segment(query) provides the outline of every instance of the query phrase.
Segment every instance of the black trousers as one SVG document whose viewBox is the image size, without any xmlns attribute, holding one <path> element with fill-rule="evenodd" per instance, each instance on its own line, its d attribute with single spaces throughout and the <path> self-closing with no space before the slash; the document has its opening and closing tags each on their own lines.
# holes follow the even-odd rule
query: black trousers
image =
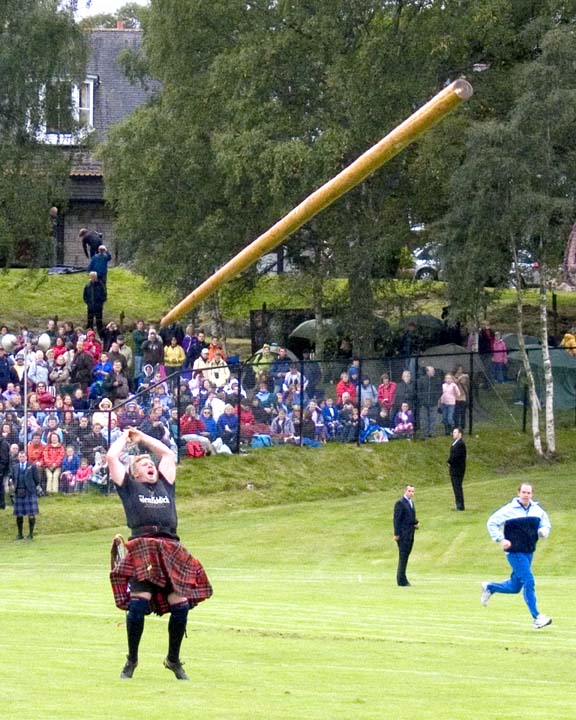
<svg viewBox="0 0 576 720">
<path fill-rule="evenodd" d="M 464 472 L 459 471 L 455 471 L 451 469 L 450 472 L 451 481 L 453 489 L 456 507 L 457 510 L 465 510 L 464 502 L 463 487 Z"/>
<path fill-rule="evenodd" d="M 404 586 L 409 584 L 406 575 L 406 570 L 409 556 L 412 550 L 414 539 L 414 533 L 412 532 L 400 536 L 397 542 L 398 546 L 399 556 L 397 572 L 397 584 L 400 586 Z"/>
<path fill-rule="evenodd" d="M 87 311 L 87 329 L 94 329 L 94 320 L 96 323 L 96 330 L 100 336 L 103 328 L 103 306 L 96 306 L 94 307 L 88 306 Z"/>
</svg>

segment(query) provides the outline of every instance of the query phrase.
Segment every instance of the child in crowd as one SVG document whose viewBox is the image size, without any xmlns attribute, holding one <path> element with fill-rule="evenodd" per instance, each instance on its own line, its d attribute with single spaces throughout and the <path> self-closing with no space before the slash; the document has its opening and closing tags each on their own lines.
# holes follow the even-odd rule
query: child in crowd
<svg viewBox="0 0 576 720">
<path fill-rule="evenodd" d="M 77 455 L 73 446 L 67 446 L 65 451 L 66 453 L 61 466 L 60 487 L 60 491 L 65 493 L 74 492 L 76 481 L 76 475 L 80 465 L 80 457 Z"/>
<path fill-rule="evenodd" d="M 76 486 L 77 492 L 81 493 L 84 491 L 86 484 L 90 479 L 92 475 L 93 469 L 89 463 L 87 457 L 83 456 L 80 460 L 80 464 L 78 469 L 76 473 Z"/>
</svg>

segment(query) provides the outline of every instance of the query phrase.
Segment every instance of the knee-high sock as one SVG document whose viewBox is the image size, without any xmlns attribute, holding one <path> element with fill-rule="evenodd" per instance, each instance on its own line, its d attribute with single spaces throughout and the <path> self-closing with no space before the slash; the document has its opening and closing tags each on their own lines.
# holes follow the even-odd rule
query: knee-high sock
<svg viewBox="0 0 576 720">
<path fill-rule="evenodd" d="M 138 650 L 141 637 L 143 632 L 145 615 L 150 614 L 150 604 L 148 600 L 143 598 L 135 598 L 130 600 L 126 621 L 128 644 L 128 657 L 132 662 L 137 662 L 138 658 Z"/>
<path fill-rule="evenodd" d="M 179 660 L 180 650 L 181 644 L 186 631 L 187 618 L 190 607 L 188 602 L 183 602 L 171 606 L 171 613 L 168 630 L 169 632 L 169 639 L 168 660 L 175 662 Z"/>
<path fill-rule="evenodd" d="M 30 516 L 28 517 L 29 525 L 29 537 L 33 537 L 35 525 L 35 518 L 34 516 Z"/>
<path fill-rule="evenodd" d="M 23 524 L 24 518 L 21 516 L 17 516 L 16 519 L 17 528 L 18 532 L 18 535 L 21 536 L 23 535 Z"/>
</svg>

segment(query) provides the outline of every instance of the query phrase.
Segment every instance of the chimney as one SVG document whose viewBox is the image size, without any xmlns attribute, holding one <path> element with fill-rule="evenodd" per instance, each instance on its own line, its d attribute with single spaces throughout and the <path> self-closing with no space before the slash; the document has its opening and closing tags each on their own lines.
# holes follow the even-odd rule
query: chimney
<svg viewBox="0 0 576 720">
<path fill-rule="evenodd" d="M 119 30 L 123 30 L 125 29 L 125 25 L 124 21 L 120 20 L 117 20 L 116 25 L 116 29 Z"/>
</svg>

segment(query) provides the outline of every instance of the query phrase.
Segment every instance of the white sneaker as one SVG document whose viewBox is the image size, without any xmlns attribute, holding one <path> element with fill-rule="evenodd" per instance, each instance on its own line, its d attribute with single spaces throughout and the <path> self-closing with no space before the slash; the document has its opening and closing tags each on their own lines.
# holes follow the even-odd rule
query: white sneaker
<svg viewBox="0 0 576 720">
<path fill-rule="evenodd" d="M 547 626 L 552 623 L 552 619 L 544 614 L 539 614 L 534 620 L 533 625 L 534 629 L 539 629 Z"/>
<path fill-rule="evenodd" d="M 481 595 L 481 600 L 480 598 L 481 605 L 485 606 L 487 605 L 492 594 L 492 592 L 488 590 L 488 582 L 483 582 L 482 585 L 483 591 Z"/>
</svg>

